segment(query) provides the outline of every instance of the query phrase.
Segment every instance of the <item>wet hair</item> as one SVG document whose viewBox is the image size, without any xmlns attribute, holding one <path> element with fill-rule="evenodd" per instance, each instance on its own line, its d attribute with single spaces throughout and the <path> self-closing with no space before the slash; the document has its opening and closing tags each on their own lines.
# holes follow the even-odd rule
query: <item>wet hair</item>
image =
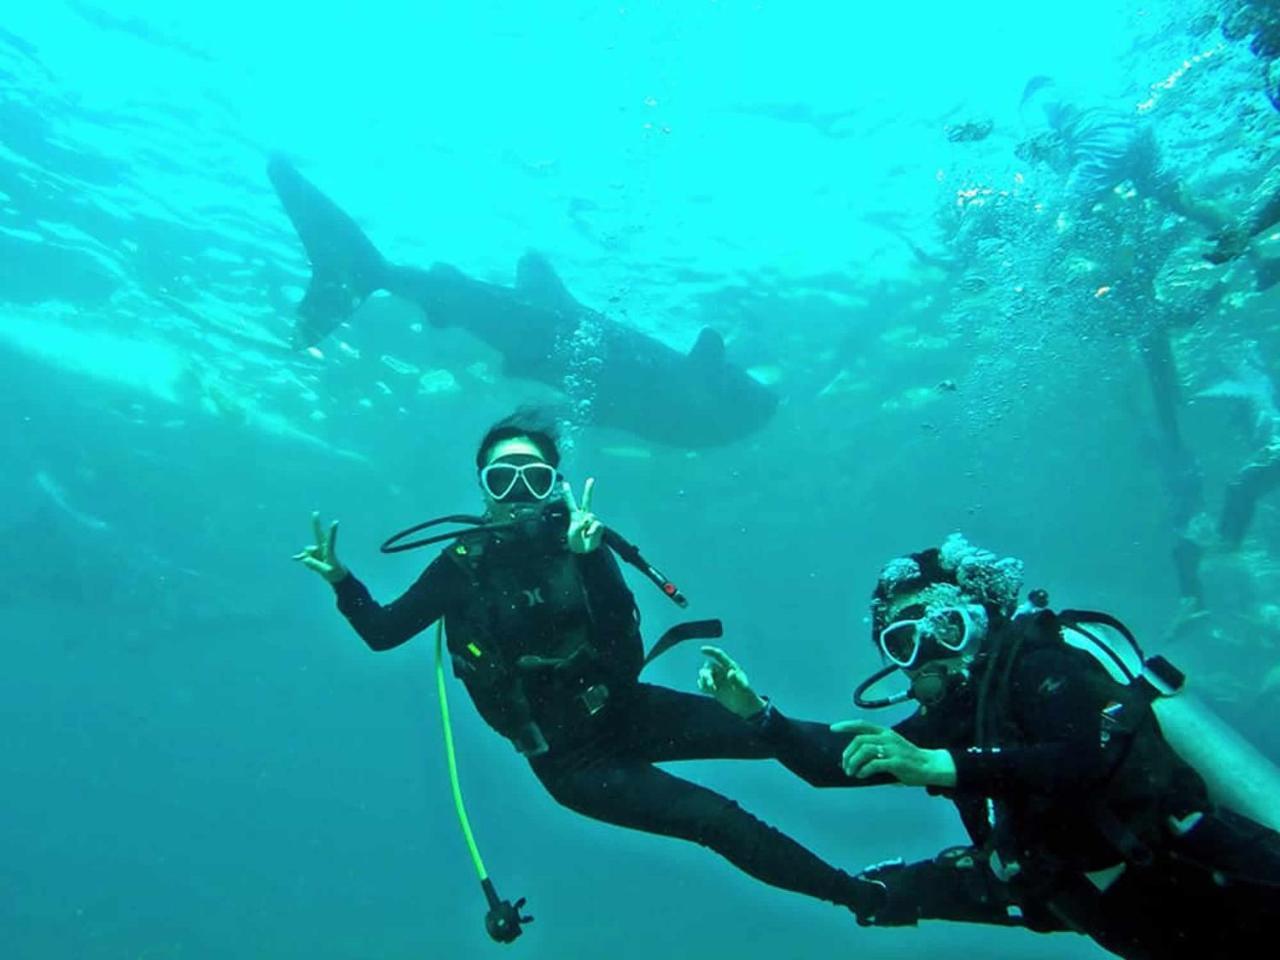
<svg viewBox="0 0 1280 960">
<path fill-rule="evenodd" d="M 873 625 L 875 636 L 884 627 L 883 616 L 897 597 L 917 592 L 935 583 L 950 583 L 959 585 L 955 576 L 942 565 L 941 551 L 937 548 L 931 548 L 893 561 L 885 567 L 872 595 Z"/>
<path fill-rule="evenodd" d="M 490 454 L 494 447 L 506 440 L 518 438 L 528 439 L 539 451 L 548 464 L 558 468 L 560 461 L 558 432 L 552 419 L 536 408 L 522 408 L 493 424 L 482 438 L 476 453 L 476 464 L 478 471 L 487 465 Z"/>
<path fill-rule="evenodd" d="M 996 555 L 972 546 L 961 534 L 951 534 L 940 548 L 932 548 L 890 561 L 881 572 L 871 603 L 873 641 L 887 624 L 887 617 L 896 599 L 921 591 L 934 584 L 951 584 L 972 601 L 982 603 L 992 623 L 1008 620 L 1013 616 L 1023 580 L 1023 564 L 1014 558 L 997 559 Z"/>
<path fill-rule="evenodd" d="M 890 562 L 885 568 L 871 598 L 871 642 L 879 650 L 879 636 L 890 621 L 890 612 L 899 598 L 924 591 L 935 585 L 946 584 L 960 586 L 954 574 L 942 565 L 940 549 L 932 548 Z"/>
</svg>

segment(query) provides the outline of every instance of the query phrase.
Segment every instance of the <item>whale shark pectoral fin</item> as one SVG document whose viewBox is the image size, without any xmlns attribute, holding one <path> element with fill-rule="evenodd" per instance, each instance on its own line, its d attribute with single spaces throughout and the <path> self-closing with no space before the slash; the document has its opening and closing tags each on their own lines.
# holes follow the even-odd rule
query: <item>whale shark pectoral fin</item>
<svg viewBox="0 0 1280 960">
<path fill-rule="evenodd" d="M 286 158 L 276 155 L 268 163 L 268 175 L 302 243 L 311 264 L 312 274 L 306 293 L 298 306 L 298 320 L 294 332 L 294 346 L 310 346 L 322 339 L 355 311 L 371 294 L 386 285 L 387 263 L 354 220 L 298 172 Z"/>
<path fill-rule="evenodd" d="M 531 251 L 521 257 L 517 266 L 516 291 L 530 304 L 560 311 L 575 311 L 584 309 L 581 303 L 574 298 L 547 259 L 538 253 Z"/>
<path fill-rule="evenodd" d="M 726 350 L 724 341 L 721 335 L 710 327 L 701 329 L 697 340 L 688 355 L 688 360 L 693 364 L 709 369 L 721 366 L 725 361 Z"/>
</svg>

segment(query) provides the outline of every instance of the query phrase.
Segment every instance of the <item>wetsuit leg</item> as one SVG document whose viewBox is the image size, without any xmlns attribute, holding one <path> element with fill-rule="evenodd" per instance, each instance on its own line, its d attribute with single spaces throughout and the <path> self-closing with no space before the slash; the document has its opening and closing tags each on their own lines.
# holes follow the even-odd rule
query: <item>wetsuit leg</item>
<svg viewBox="0 0 1280 960">
<path fill-rule="evenodd" d="M 1280 484 L 1280 445 L 1273 441 L 1256 459 L 1244 467 L 1228 487 L 1219 522 L 1219 531 L 1224 542 L 1233 547 L 1238 546 L 1244 537 L 1252 520 L 1258 500 Z"/>
<path fill-rule="evenodd" d="M 619 733 L 622 748 L 629 754 L 651 762 L 709 759 L 773 759 L 776 751 L 761 738 L 753 726 L 734 715 L 707 696 L 682 692 L 655 685 L 639 684 L 626 707 L 626 715 Z"/>
<path fill-rule="evenodd" d="M 591 818 L 624 827 L 695 842 L 717 852 L 747 874 L 767 884 L 858 910 L 864 907 L 874 889 L 829 864 L 787 836 L 741 809 L 735 802 L 711 790 L 668 773 L 640 759 L 599 756 L 589 759 L 579 756 L 568 762 L 551 754 L 531 761 L 531 767 L 550 793 L 560 804 Z"/>
<path fill-rule="evenodd" d="M 1199 468 L 1181 433 L 1178 413 L 1181 402 L 1181 389 L 1168 329 L 1162 324 L 1151 328 L 1141 339 L 1141 351 L 1146 367 L 1163 447 L 1164 473 L 1176 535 L 1173 558 L 1180 596 L 1196 608 L 1203 606 L 1202 586 L 1199 575 L 1200 548 L 1188 532 L 1192 519 L 1202 509 L 1203 493 Z"/>
</svg>

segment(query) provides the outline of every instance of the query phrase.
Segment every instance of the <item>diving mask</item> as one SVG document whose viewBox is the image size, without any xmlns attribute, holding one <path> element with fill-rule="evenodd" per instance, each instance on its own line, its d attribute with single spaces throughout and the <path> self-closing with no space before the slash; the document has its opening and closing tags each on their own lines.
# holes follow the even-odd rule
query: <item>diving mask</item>
<svg viewBox="0 0 1280 960">
<path fill-rule="evenodd" d="M 480 471 L 480 481 L 486 493 L 496 501 L 545 500 L 554 492 L 558 475 L 556 469 L 549 464 L 541 461 L 534 461 L 522 464 L 501 460 L 488 465 Z"/>
<path fill-rule="evenodd" d="M 914 604 L 901 610 L 899 617 L 882 629 L 877 638 L 881 651 L 890 662 L 903 669 L 910 669 L 923 662 L 959 655 L 974 648 L 987 633 L 988 620 L 985 608 L 979 604 L 949 605 L 945 606 Z"/>
</svg>

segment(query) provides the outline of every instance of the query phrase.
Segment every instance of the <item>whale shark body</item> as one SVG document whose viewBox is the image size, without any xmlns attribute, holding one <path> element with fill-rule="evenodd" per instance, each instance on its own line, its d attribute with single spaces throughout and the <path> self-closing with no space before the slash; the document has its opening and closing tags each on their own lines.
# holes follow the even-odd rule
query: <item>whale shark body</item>
<svg viewBox="0 0 1280 960">
<path fill-rule="evenodd" d="M 460 326 L 501 353 L 507 376 L 536 380 L 563 391 L 570 377 L 591 376 L 590 421 L 596 425 L 621 429 L 650 441 L 691 449 L 724 445 L 752 434 L 770 420 L 779 402 L 774 392 L 726 359 L 723 339 L 713 330 L 705 327 L 687 355 L 587 307 L 573 298 L 543 256 L 529 252 L 519 262 L 514 287 L 472 279 L 454 266 L 439 263 L 425 269 L 392 264 L 385 259 L 353 219 L 281 157 L 269 163 L 268 173 L 311 261 L 312 277 L 297 311 L 293 345 L 301 349 L 321 342 L 375 291 L 383 290 L 417 304 L 434 327 Z"/>
</svg>

